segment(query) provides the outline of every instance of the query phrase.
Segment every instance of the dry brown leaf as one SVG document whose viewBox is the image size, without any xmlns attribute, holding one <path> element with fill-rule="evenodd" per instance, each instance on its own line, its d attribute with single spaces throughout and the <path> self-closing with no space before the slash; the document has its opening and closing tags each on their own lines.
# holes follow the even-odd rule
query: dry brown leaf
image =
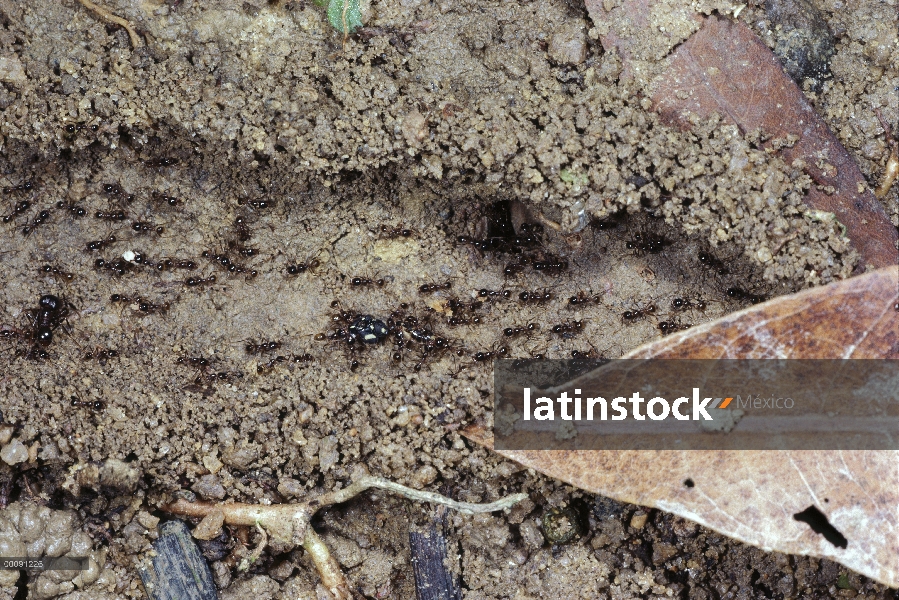
<svg viewBox="0 0 899 600">
<path fill-rule="evenodd" d="M 815 183 L 804 199 L 807 206 L 836 216 L 862 257 L 861 271 L 867 265 L 877 269 L 896 264 L 899 260 L 896 248 L 897 232 L 882 205 L 878 202 L 855 162 L 814 110 L 800 89 L 786 73 L 774 55 L 754 33 L 742 24 L 722 17 L 703 17 L 684 5 L 679 8 L 682 35 L 689 35 L 690 29 L 701 22 L 701 27 L 665 58 L 660 74 L 646 86 L 654 107 L 667 122 L 688 130 L 696 120 L 707 120 L 714 112 L 745 133 L 761 132 L 767 139 L 766 147 L 780 147 L 786 140 L 795 140 L 794 144 L 779 149 L 777 153 L 786 163 L 800 165 Z M 625 0 L 606 10 L 601 0 L 587 0 L 588 11 L 603 33 L 601 37 L 605 49 L 615 48 L 622 57 L 624 70 L 622 76 L 627 78 L 636 64 L 645 72 L 653 57 L 650 51 L 664 51 L 665 45 L 655 48 L 647 41 L 661 37 L 654 29 L 657 13 L 670 11 L 670 7 L 660 0 Z M 661 36 L 669 36 L 671 44 L 678 40 L 672 31 Z M 651 28 L 654 36 L 646 36 Z"/>
<path fill-rule="evenodd" d="M 631 503 L 659 508 L 699 523 L 741 541 L 769 550 L 829 558 L 889 586 L 899 587 L 899 451 L 541 451 L 501 451 L 503 456 L 580 488 Z M 899 267 L 889 267 L 841 282 L 773 300 L 639 348 L 625 358 L 899 358 Z M 815 506 L 847 541 L 846 548 L 839 548 L 793 516 Z M 464 432 L 469 438 L 492 449 L 492 433 L 473 426 Z"/>
</svg>

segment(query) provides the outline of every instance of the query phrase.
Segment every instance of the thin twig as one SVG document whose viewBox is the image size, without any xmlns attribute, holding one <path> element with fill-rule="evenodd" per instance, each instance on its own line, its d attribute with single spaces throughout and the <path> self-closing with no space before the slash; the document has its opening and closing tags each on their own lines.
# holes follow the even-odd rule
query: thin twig
<svg viewBox="0 0 899 600">
<path fill-rule="evenodd" d="M 127 32 L 133 47 L 138 48 L 142 46 L 142 40 L 128 21 L 111 13 L 109 10 L 89 0 L 78 0 L 82 5 L 98 14 L 103 19 L 123 27 Z"/>
</svg>

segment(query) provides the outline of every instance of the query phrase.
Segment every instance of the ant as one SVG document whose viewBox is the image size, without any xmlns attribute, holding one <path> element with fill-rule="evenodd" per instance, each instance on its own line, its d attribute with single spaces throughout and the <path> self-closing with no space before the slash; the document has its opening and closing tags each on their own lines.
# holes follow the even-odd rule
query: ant
<svg viewBox="0 0 899 600">
<path fill-rule="evenodd" d="M 115 293 L 110 296 L 110 301 L 114 303 L 135 303 L 141 301 L 141 297 L 134 297 L 134 298 Z"/>
<path fill-rule="evenodd" d="M 380 233 L 382 239 L 395 239 L 400 237 L 407 238 L 411 237 L 415 234 L 414 230 L 400 226 L 391 228 L 386 225 L 382 224 L 379 229 Z"/>
<path fill-rule="evenodd" d="M 705 267 L 716 271 L 718 275 L 723 276 L 729 275 L 731 272 L 729 267 L 727 266 L 720 260 L 708 252 L 702 251 L 698 253 L 698 261 Z"/>
<path fill-rule="evenodd" d="M 80 399 L 76 396 L 71 396 L 70 401 L 72 407 L 77 407 L 88 408 L 95 411 L 104 410 L 106 406 L 105 402 L 100 400 L 86 401 Z"/>
<path fill-rule="evenodd" d="M 637 255 L 648 253 L 651 254 L 659 254 L 668 246 L 673 242 L 661 235 L 644 230 L 643 232 L 635 233 L 633 239 L 626 241 L 626 248 L 630 250 L 634 250 Z"/>
<path fill-rule="evenodd" d="M 568 261 L 558 258 L 550 256 L 551 257 L 546 257 L 542 260 L 533 262 L 533 268 L 535 271 L 544 272 L 551 275 L 559 274 L 568 269 Z"/>
<path fill-rule="evenodd" d="M 657 308 L 654 303 L 651 303 L 639 309 L 625 311 L 622 315 L 623 319 L 627 322 L 633 322 L 655 314 Z"/>
<path fill-rule="evenodd" d="M 247 354 L 259 354 L 280 349 L 283 344 L 279 341 L 264 341 L 257 343 L 251 340 L 246 343 L 244 348 Z"/>
<path fill-rule="evenodd" d="M 583 330 L 583 320 L 575 320 L 575 321 L 558 324 L 551 328 L 552 333 L 560 335 L 564 338 L 570 338 Z"/>
<path fill-rule="evenodd" d="M 530 323 L 525 326 L 518 326 L 505 328 L 503 331 L 503 336 L 509 338 L 514 338 L 518 337 L 523 334 L 535 332 L 539 327 L 536 323 Z"/>
<path fill-rule="evenodd" d="M 14 205 L 13 212 L 3 217 L 2 220 L 3 223 L 8 223 L 13 220 L 17 216 L 25 212 L 29 209 L 31 205 L 30 201 L 26 200 L 21 200 Z"/>
<path fill-rule="evenodd" d="M 497 349 L 489 351 L 481 351 L 476 353 L 471 357 L 478 362 L 483 362 L 491 360 L 495 358 L 499 358 L 507 356 L 508 352 L 508 347 L 502 346 Z"/>
<path fill-rule="evenodd" d="M 21 231 L 23 236 L 28 236 L 33 232 L 35 228 L 45 223 L 49 220 L 50 216 L 50 211 L 45 209 L 40 211 L 38 215 L 32 220 L 30 224 L 26 225 Z"/>
<path fill-rule="evenodd" d="M 304 273 L 307 271 L 313 272 L 320 266 L 320 262 L 316 259 L 308 259 L 304 262 L 291 264 L 287 265 L 286 272 L 289 275 L 296 275 Z"/>
<path fill-rule="evenodd" d="M 464 302 L 457 298 L 451 298 L 443 305 L 454 313 L 458 311 L 469 310 L 477 310 L 483 306 L 483 302 L 479 301 Z"/>
<path fill-rule="evenodd" d="M 88 251 L 98 251 L 103 249 L 109 245 L 117 241 L 115 235 L 110 235 L 107 239 L 103 240 L 96 240 L 88 242 L 86 245 Z"/>
<path fill-rule="evenodd" d="M 308 363 L 313 361 L 313 357 L 307 353 L 300 355 L 295 355 L 288 357 L 281 355 L 275 357 L 271 359 L 266 363 L 257 365 L 257 373 L 262 374 L 271 371 L 276 365 L 291 361 L 294 363 Z"/>
<path fill-rule="evenodd" d="M 130 203 L 135 199 L 135 194 L 129 194 L 120 188 L 119 184 L 113 183 L 107 183 L 102 186 L 104 192 L 110 197 Z"/>
<path fill-rule="evenodd" d="M 47 360 L 50 356 L 48 352 L 42 348 L 35 346 L 27 351 L 20 349 L 16 350 L 14 356 L 17 358 L 25 358 L 28 360 Z"/>
<path fill-rule="evenodd" d="M 216 276 L 213 274 L 208 277 L 204 278 L 198 277 L 190 277 L 185 280 L 184 284 L 189 287 L 196 287 L 204 285 L 208 285 L 212 284 L 216 282 Z"/>
<path fill-rule="evenodd" d="M 738 287 L 732 287 L 725 290 L 728 297 L 744 301 L 747 301 L 754 305 L 764 302 L 767 300 L 766 296 L 748 292 Z"/>
<path fill-rule="evenodd" d="M 187 365 L 193 368 L 200 369 L 206 369 L 210 364 L 209 360 L 205 358 L 199 357 L 193 357 L 179 356 L 175 361 L 176 364 L 183 365 Z"/>
<path fill-rule="evenodd" d="M 178 198 L 170 196 L 166 194 L 159 192 L 153 191 L 152 198 L 157 201 L 164 203 L 171 207 L 174 207 L 178 205 L 180 201 Z"/>
<path fill-rule="evenodd" d="M 356 276 L 351 279 L 351 285 L 354 287 L 359 287 L 375 285 L 382 288 L 385 284 L 385 280 L 381 278 L 374 280 L 366 277 Z"/>
<path fill-rule="evenodd" d="M 569 298 L 568 302 L 569 306 L 578 306 L 591 303 L 600 303 L 601 295 L 588 296 L 582 291 L 578 291 L 576 295 Z"/>
<path fill-rule="evenodd" d="M 13 186 L 8 186 L 3 188 L 3 194 L 9 194 L 14 192 L 27 191 L 31 191 L 34 187 L 34 181 L 28 180 L 20 184 Z"/>
<path fill-rule="evenodd" d="M 118 353 L 116 349 L 100 348 L 99 347 L 94 350 L 86 352 L 83 358 L 86 362 L 95 359 L 102 362 L 110 358 L 114 358 L 118 357 Z"/>
<path fill-rule="evenodd" d="M 204 251 L 202 255 L 204 258 L 208 258 L 217 262 L 230 273 L 245 273 L 250 278 L 254 277 L 259 273 L 254 269 L 250 269 L 243 265 L 232 262 L 226 254 L 217 254 L 210 251 Z"/>
<path fill-rule="evenodd" d="M 542 304 L 550 301 L 554 297 L 553 293 L 546 290 L 540 291 L 526 291 L 521 292 L 518 297 L 521 302 L 525 303 Z"/>
<path fill-rule="evenodd" d="M 251 257 L 255 256 L 259 254 L 259 249 L 251 248 L 239 245 L 236 241 L 232 240 L 228 242 L 229 250 L 235 251 L 240 255 L 244 257 Z"/>
<path fill-rule="evenodd" d="M 479 325 L 483 322 L 480 316 L 476 316 L 472 317 L 454 316 L 450 316 L 447 321 L 447 325 L 451 326 L 466 325 Z"/>
<path fill-rule="evenodd" d="M 693 326 L 689 324 L 682 324 L 675 321 L 671 320 L 660 322 L 657 326 L 662 335 L 668 335 L 674 333 L 678 331 L 683 331 Z"/>
<path fill-rule="evenodd" d="M 65 202 L 61 200 L 56 203 L 56 209 L 67 209 L 73 217 L 78 218 L 85 216 L 87 211 L 84 208 L 80 207 L 73 203 Z"/>
<path fill-rule="evenodd" d="M 127 219 L 127 217 L 124 211 L 115 211 L 111 212 L 97 211 L 94 216 L 97 220 L 98 219 L 113 221 L 123 221 Z"/>
<path fill-rule="evenodd" d="M 238 216 L 234 222 L 235 231 L 237 235 L 237 240 L 242 242 L 249 241 L 252 235 L 251 233 L 245 216 Z"/>
<path fill-rule="evenodd" d="M 94 263 L 95 268 L 100 269 L 105 269 L 111 271 L 114 275 L 121 276 L 132 269 L 133 265 L 131 262 L 127 261 L 122 258 L 118 258 L 113 261 L 108 262 L 102 258 L 97 258 Z"/>
<path fill-rule="evenodd" d="M 505 289 L 497 291 L 486 289 L 482 289 L 478 291 L 478 297 L 496 300 L 500 297 L 507 299 L 511 297 L 511 291 Z"/>
<path fill-rule="evenodd" d="M 138 299 L 138 311 L 145 314 L 150 314 L 166 312 L 170 309 L 170 303 L 166 302 L 159 304 L 152 303 L 146 300 Z"/>
<path fill-rule="evenodd" d="M 425 294 L 438 291 L 445 290 L 449 290 L 451 287 L 451 282 L 448 281 L 444 283 L 436 283 L 424 284 L 419 286 L 418 290 L 420 294 Z"/>
<path fill-rule="evenodd" d="M 190 260 L 173 258 L 168 258 L 168 257 L 159 260 L 155 265 L 155 268 L 159 271 L 163 271 L 174 268 L 180 269 L 191 270 L 196 268 L 196 263 Z"/>
<path fill-rule="evenodd" d="M 523 272 L 528 265 L 532 263 L 531 259 L 526 256 L 520 256 L 516 262 L 505 265 L 503 272 L 505 276 L 510 277 L 515 276 Z"/>
<path fill-rule="evenodd" d="M 694 301 L 689 299 L 677 297 L 673 299 L 671 303 L 671 309 L 679 311 L 694 308 L 701 311 L 706 309 L 707 303 L 703 300 L 699 299 Z"/>
<path fill-rule="evenodd" d="M 257 210 L 263 210 L 272 207 L 276 205 L 276 200 L 260 200 L 256 200 L 246 201 L 242 200 L 238 200 L 238 205 L 241 206 L 245 204 L 249 204 L 253 208 Z"/>
<path fill-rule="evenodd" d="M 159 157 L 161 158 L 151 159 L 143 162 L 147 167 L 154 168 L 166 167 L 176 165 L 181 161 L 177 158 L 171 157 Z"/>
<path fill-rule="evenodd" d="M 164 232 L 164 228 L 155 224 L 146 222 L 137 221 L 133 221 L 131 224 L 132 231 L 133 230 L 139 234 L 144 234 L 153 231 L 158 235 L 160 235 Z"/>
<path fill-rule="evenodd" d="M 50 294 L 44 294 L 40 299 L 37 311 L 29 311 L 32 321 L 33 330 L 31 336 L 36 343 L 47 347 L 53 340 L 53 331 L 64 322 L 69 313 L 68 302 Z"/>
<path fill-rule="evenodd" d="M 46 264 L 39 269 L 39 272 L 56 275 L 62 277 L 67 281 L 71 281 L 74 277 L 74 274 L 63 271 L 57 267 Z"/>
</svg>

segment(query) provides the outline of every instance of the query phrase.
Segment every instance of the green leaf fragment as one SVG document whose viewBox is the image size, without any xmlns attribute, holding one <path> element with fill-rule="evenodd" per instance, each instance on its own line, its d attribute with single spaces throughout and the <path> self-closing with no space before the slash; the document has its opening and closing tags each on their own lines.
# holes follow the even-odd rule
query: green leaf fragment
<svg viewBox="0 0 899 600">
<path fill-rule="evenodd" d="M 360 0 L 330 0 L 327 11 L 328 20 L 334 28 L 345 35 L 351 33 L 357 28 L 362 26 Z"/>
<path fill-rule="evenodd" d="M 840 574 L 836 584 L 839 589 L 852 589 L 848 576 L 845 574 Z"/>
</svg>

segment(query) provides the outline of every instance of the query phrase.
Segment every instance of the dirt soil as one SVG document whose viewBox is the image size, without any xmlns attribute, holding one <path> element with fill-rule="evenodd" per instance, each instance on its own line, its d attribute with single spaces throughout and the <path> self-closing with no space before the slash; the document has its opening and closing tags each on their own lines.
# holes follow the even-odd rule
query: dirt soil
<svg viewBox="0 0 899 600">
<path fill-rule="evenodd" d="M 677 518 L 580 492 L 492 455 L 458 435 L 465 424 L 492 422 L 492 369 L 476 353 L 513 357 L 617 356 L 661 335 L 659 324 L 696 325 L 768 297 L 848 276 L 858 257 L 836 226 L 807 213 L 801 199 L 810 179 L 715 121 L 687 134 L 664 127 L 619 77 L 621 62 L 602 48 L 582 3 L 560 0 L 467 3 L 408 0 L 372 2 L 362 31 L 343 40 L 313 3 L 220 0 L 106 1 L 108 9 L 132 23 L 146 43 L 133 49 L 127 33 L 73 0 L 0 1 L 0 184 L 5 187 L 0 253 L 2 359 L 0 440 L 11 460 L 0 463 L 0 502 L 37 501 L 54 509 L 74 509 L 97 549 L 106 548 L 104 572 L 91 585 L 64 598 L 145 598 L 133 564 L 154 537 L 160 505 L 175 495 L 270 504 L 342 485 L 359 469 L 467 501 L 488 501 L 523 490 L 531 497 L 508 514 L 447 516 L 447 534 L 465 598 L 891 598 L 894 593 L 827 561 L 764 553 Z M 808 93 L 875 188 L 890 153 L 874 109 L 896 115 L 899 54 L 892 1 L 833 2 L 817 2 L 837 40 L 830 79 Z M 408 532 L 433 520 L 433 508 L 379 492 L 322 512 L 315 523 L 352 582 L 365 597 L 413 598 Z M 325 593 L 302 550 L 272 544 L 247 573 L 234 568 L 234 554 L 256 546 L 256 534 L 234 529 L 203 546 L 223 598 L 314 598 Z M 423 342 L 346 345 L 335 332 L 348 326 L 345 314 L 368 314 L 385 322 L 416 318 L 403 334 L 443 338 L 445 349 Z M 50 292 L 64 298 L 67 312 L 44 356 L 28 339 L 40 296 Z M 523 238 L 535 222 L 544 232 L 527 252 L 548 267 L 539 271 L 502 247 L 483 250 L 459 240 L 510 232 Z M 567 545 L 548 543 L 539 524 L 545 512 L 574 506 L 583 533 Z M 0 598 L 41 598 L 25 574 L 0 589 Z M 748 6 L 739 17 L 765 36 L 764 7 Z M 584 321 L 575 335 L 553 335 L 554 324 Z M 897 224 L 896 188 L 883 201 Z M 530 324 L 537 328 L 510 339 L 501 331 Z M 281 346 L 251 354 L 245 346 L 267 341 Z M 641 319 L 625 320 L 624 311 L 644 311 Z"/>
</svg>

